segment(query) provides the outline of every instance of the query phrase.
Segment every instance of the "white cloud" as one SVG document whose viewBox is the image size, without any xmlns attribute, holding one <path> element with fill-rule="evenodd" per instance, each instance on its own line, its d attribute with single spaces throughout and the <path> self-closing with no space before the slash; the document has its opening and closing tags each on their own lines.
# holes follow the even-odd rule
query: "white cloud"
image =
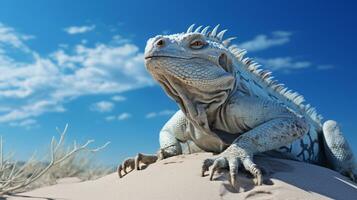
<svg viewBox="0 0 357 200">
<path fill-rule="evenodd" d="M 132 114 L 131 114 L 127 112 L 122 112 L 124 113 L 121 113 L 117 115 L 112 115 L 105 117 L 105 120 L 108 121 L 114 121 L 116 120 L 120 121 L 128 119 L 128 118 L 132 117 Z"/>
<path fill-rule="evenodd" d="M 267 68 L 269 68 L 274 71 L 281 70 L 279 71 L 289 72 L 292 70 L 304 69 L 312 66 L 312 63 L 308 61 L 295 61 L 293 58 L 289 57 L 279 57 L 275 58 L 268 58 L 270 59 L 257 58 L 257 61 L 262 64 Z"/>
<path fill-rule="evenodd" d="M 28 129 L 36 126 L 37 124 L 37 120 L 33 119 L 28 119 L 18 122 L 12 122 L 8 125 L 12 126 L 19 127 L 24 127 Z"/>
<path fill-rule="evenodd" d="M 16 32 L 13 28 L 0 24 L 0 103 L 1 107 L 0 114 L 0 123 L 6 123 L 33 118 L 47 112 L 65 112 L 63 104 L 84 95 L 109 94 L 118 94 L 122 92 L 154 84 L 153 81 L 146 71 L 144 65 L 143 53 L 139 51 L 138 47 L 128 41 L 115 42 L 111 41 L 104 43 L 99 42 L 94 45 L 80 43 L 74 46 L 68 46 L 65 48 L 60 48 L 54 52 L 44 56 L 39 54 L 34 50 L 25 45 L 28 38 Z M 21 54 L 21 60 L 15 55 Z"/>
<path fill-rule="evenodd" d="M 5 46 L 9 46 L 13 48 L 19 48 L 26 51 L 28 50 L 28 48 L 24 43 L 24 41 L 34 38 L 34 36 L 29 35 L 21 34 L 17 32 L 11 27 L 5 25 L 0 22 L 0 49 Z M 2 52 L 1 50 L 0 53 Z"/>
<path fill-rule="evenodd" d="M 262 34 L 257 36 L 252 40 L 244 42 L 238 45 L 240 48 L 245 49 L 248 51 L 258 51 L 270 48 L 276 46 L 284 45 L 285 44 L 289 42 L 290 40 L 291 33 L 286 31 L 275 31 L 270 36 Z"/>
<path fill-rule="evenodd" d="M 262 34 L 258 35 L 252 40 L 244 42 L 238 45 L 240 48 L 245 49 L 249 51 L 259 51 L 268 49 L 275 46 L 280 46 L 286 44 L 290 41 L 291 32 L 283 31 L 275 31 L 270 35 Z M 293 57 L 285 56 L 287 57 L 265 58 L 258 58 L 255 60 L 264 66 L 262 67 L 269 68 L 274 71 L 281 71 L 287 73 L 291 72 L 295 70 L 299 70 L 309 68 L 314 65 L 309 61 L 299 61 L 292 58 Z M 321 70 L 325 70 L 334 68 L 334 65 L 318 65 L 315 69 Z"/>
<path fill-rule="evenodd" d="M 129 118 L 132 116 L 130 113 L 125 112 L 120 114 L 117 116 L 117 118 L 119 121 L 128 119 Z"/>
<path fill-rule="evenodd" d="M 116 93 L 134 89 L 147 85 L 152 84 L 152 80 L 149 76 L 144 67 L 143 58 L 143 54 L 138 52 L 138 47 L 132 44 L 127 43 L 114 46 L 106 44 L 97 44 L 94 48 L 90 48 L 83 45 L 77 45 L 72 53 L 67 53 L 62 50 L 60 50 L 52 54 L 53 59 L 57 62 L 56 64 L 61 67 L 72 72 L 66 75 L 61 78 L 62 87 L 61 90 L 57 90 L 53 95 L 57 98 L 62 98 L 68 96 L 73 96 L 86 94 L 107 93 L 105 94 Z"/>
<path fill-rule="evenodd" d="M 160 116 L 165 116 L 172 115 L 177 112 L 173 110 L 161 110 L 163 111 L 155 112 L 151 112 L 147 114 L 146 115 L 145 117 L 149 119 L 150 118 L 152 118 Z"/>
<path fill-rule="evenodd" d="M 126 100 L 126 97 L 118 95 L 116 95 L 111 98 L 112 100 L 117 102 L 121 102 Z"/>
<path fill-rule="evenodd" d="M 64 31 L 68 33 L 69 34 L 73 35 L 74 34 L 80 34 L 84 33 L 89 32 L 95 29 L 95 25 L 91 25 L 89 26 L 71 26 L 64 29 Z"/>
<path fill-rule="evenodd" d="M 65 108 L 61 105 L 60 105 L 56 102 L 45 100 L 41 100 L 39 101 L 27 104 L 20 106 L 17 108 L 15 108 L 8 112 L 0 115 L 0 123 L 13 121 L 22 120 L 29 118 L 38 116 L 46 112 L 64 112 Z"/>
<path fill-rule="evenodd" d="M 111 102 L 107 101 L 102 101 L 95 103 L 90 106 L 90 110 L 97 112 L 110 112 L 114 109 L 115 105 Z"/>
<path fill-rule="evenodd" d="M 59 47 L 63 49 L 66 49 L 70 46 L 68 44 L 60 43 L 62 44 L 58 44 L 58 48 Z"/>
<path fill-rule="evenodd" d="M 108 121 L 114 121 L 116 118 L 116 116 L 112 115 L 110 116 L 105 117 L 105 120 Z"/>
<path fill-rule="evenodd" d="M 88 40 L 84 39 L 82 39 L 81 42 L 81 44 L 87 44 L 88 42 Z"/>
</svg>

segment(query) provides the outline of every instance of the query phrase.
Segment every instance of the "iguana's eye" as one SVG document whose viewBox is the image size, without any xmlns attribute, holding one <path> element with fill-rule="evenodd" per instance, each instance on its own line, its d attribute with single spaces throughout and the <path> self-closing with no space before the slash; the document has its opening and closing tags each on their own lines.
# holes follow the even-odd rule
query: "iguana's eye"
<svg viewBox="0 0 357 200">
<path fill-rule="evenodd" d="M 199 49 L 203 48 L 206 44 L 207 43 L 199 39 L 196 40 L 194 40 L 190 43 L 190 47 L 193 49 Z"/>
</svg>

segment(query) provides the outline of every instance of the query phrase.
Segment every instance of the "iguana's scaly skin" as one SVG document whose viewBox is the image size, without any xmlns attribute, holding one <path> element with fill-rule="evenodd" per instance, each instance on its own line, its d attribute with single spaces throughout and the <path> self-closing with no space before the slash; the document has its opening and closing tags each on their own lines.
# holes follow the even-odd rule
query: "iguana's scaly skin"
<svg viewBox="0 0 357 200">
<path fill-rule="evenodd" d="M 202 175 L 211 168 L 211 180 L 216 170 L 229 167 L 232 185 L 237 185 L 236 175 L 240 164 L 254 176 L 257 185 L 262 184 L 262 173 L 258 166 L 254 163 L 253 156 L 258 153 L 268 152 L 273 153 L 277 151 L 283 156 L 306 162 L 329 166 L 354 180 L 356 175 L 356 167 L 354 157 L 336 122 L 330 120 L 321 125 L 321 118 L 309 104 L 304 104 L 304 98 L 300 95 L 289 90 L 272 78 L 269 71 L 258 69 L 259 65 L 250 59 L 244 57 L 245 51 L 234 45 L 229 45 L 232 38 L 222 40 L 225 30 L 217 33 L 218 25 L 210 32 L 208 26 L 201 31 L 201 26 L 194 30 L 192 25 L 186 32 L 172 35 L 159 35 L 148 40 L 145 50 L 145 63 L 148 70 L 159 83 L 170 97 L 178 103 L 180 109 L 164 126 L 160 133 L 160 149 L 157 156 L 144 156 L 140 154 L 140 159 L 136 159 L 135 168 L 139 169 L 140 161 L 149 164 L 161 159 L 181 154 L 186 151 L 193 152 L 205 151 L 219 153 L 217 158 L 204 160 L 202 168 Z M 129 159 L 119 166 L 119 171 L 131 165 L 135 161 Z"/>
</svg>

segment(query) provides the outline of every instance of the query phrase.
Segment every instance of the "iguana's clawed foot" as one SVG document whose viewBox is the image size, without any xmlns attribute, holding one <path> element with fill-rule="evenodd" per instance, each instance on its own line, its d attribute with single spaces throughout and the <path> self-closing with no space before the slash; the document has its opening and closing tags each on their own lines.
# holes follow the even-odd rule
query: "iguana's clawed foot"
<svg viewBox="0 0 357 200">
<path fill-rule="evenodd" d="M 121 178 L 125 175 L 135 169 L 135 159 L 133 158 L 127 158 L 123 163 L 118 165 L 117 171 L 120 178 Z M 128 172 L 127 169 L 130 168 L 130 171 Z M 123 174 L 122 175 L 122 170 L 125 173 Z"/>
<path fill-rule="evenodd" d="M 140 166 L 141 163 L 148 165 L 153 163 L 157 161 L 158 160 L 158 156 L 154 155 L 147 155 L 139 153 L 138 153 L 136 157 L 134 158 L 127 158 L 123 163 L 119 165 L 117 171 L 120 178 L 134 170 L 134 169 L 139 170 L 141 169 Z M 120 174 L 123 170 L 124 174 Z M 130 171 L 127 171 L 128 168 L 130 168 Z"/>
<path fill-rule="evenodd" d="M 211 168 L 210 173 L 210 180 L 213 180 L 214 174 L 218 171 L 222 169 L 229 169 L 230 179 L 231 184 L 236 188 L 238 187 L 238 183 L 237 178 L 239 165 L 242 164 L 245 169 L 251 173 L 254 177 L 254 183 L 257 185 L 262 185 L 263 177 L 262 179 L 262 174 L 261 170 L 257 166 L 257 165 L 253 163 L 252 158 L 244 150 L 233 147 L 229 147 L 226 151 L 223 152 L 216 158 L 211 159 L 211 158 L 204 160 L 202 167 L 202 176 L 204 176 L 205 172 Z"/>
</svg>

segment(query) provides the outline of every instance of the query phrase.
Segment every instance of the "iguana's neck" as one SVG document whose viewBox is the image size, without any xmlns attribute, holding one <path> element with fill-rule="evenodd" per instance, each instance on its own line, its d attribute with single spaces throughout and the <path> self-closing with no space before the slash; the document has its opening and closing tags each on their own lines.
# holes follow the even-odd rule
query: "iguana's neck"
<svg viewBox="0 0 357 200">
<path fill-rule="evenodd" d="M 236 90 L 236 81 L 232 82 L 228 85 L 224 87 L 216 88 L 212 89 L 208 92 L 204 91 L 200 88 L 194 88 L 176 81 L 174 78 L 166 77 L 162 77 L 158 80 L 165 90 L 167 94 L 177 102 L 180 108 L 189 120 L 192 123 L 206 132 L 206 133 L 211 134 L 210 123 L 211 125 L 212 120 L 216 119 L 219 109 L 230 97 Z"/>
</svg>

